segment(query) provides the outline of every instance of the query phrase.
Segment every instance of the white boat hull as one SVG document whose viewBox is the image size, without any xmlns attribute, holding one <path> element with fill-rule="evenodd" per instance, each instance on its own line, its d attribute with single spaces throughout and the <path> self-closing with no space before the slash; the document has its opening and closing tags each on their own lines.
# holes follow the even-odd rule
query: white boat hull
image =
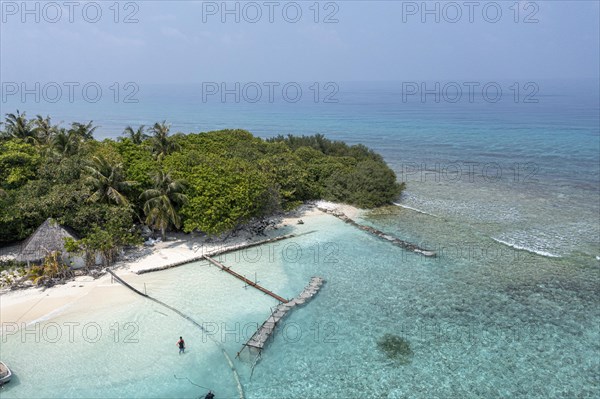
<svg viewBox="0 0 600 399">
<path fill-rule="evenodd" d="M 0 385 L 2 385 L 9 382 L 10 381 L 12 377 L 12 373 L 10 369 L 2 362 L 0 362 Z"/>
</svg>

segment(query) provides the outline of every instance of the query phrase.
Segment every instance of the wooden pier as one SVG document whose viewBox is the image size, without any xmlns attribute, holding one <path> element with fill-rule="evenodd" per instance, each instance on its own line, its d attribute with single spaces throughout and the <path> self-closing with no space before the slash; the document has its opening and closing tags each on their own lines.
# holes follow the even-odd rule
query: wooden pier
<svg viewBox="0 0 600 399">
<path fill-rule="evenodd" d="M 282 303 L 275 308 L 267 319 L 244 345 L 244 346 L 237 356 L 239 356 L 245 347 L 254 348 L 262 351 L 267 341 L 273 332 L 280 320 L 284 318 L 290 310 L 298 306 L 302 305 L 313 297 L 320 289 L 324 282 L 323 278 L 319 277 L 312 277 L 310 282 L 299 296 L 292 300 L 285 303 Z"/>
<path fill-rule="evenodd" d="M 288 300 L 278 295 L 254 282 L 239 274 L 208 256 L 204 254 L 204 259 L 208 260 L 211 263 L 218 267 L 222 270 L 225 271 L 239 279 L 243 281 L 247 284 L 253 287 L 283 303 L 287 303 Z"/>
<path fill-rule="evenodd" d="M 263 240 L 235 245 L 217 248 L 197 256 L 193 256 L 173 263 L 157 267 L 138 270 L 135 274 L 142 274 L 160 271 L 176 267 L 194 262 L 203 260 L 206 255 L 215 256 L 231 252 L 275 242 L 295 237 L 294 233 L 289 235 L 279 236 Z"/>
</svg>

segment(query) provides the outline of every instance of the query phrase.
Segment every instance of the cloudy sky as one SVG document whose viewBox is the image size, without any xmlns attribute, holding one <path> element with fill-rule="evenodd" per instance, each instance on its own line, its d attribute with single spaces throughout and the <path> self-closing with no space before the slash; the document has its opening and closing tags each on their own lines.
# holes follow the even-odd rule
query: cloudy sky
<svg viewBox="0 0 600 399">
<path fill-rule="evenodd" d="M 136 1 L 116 3 L 112 1 L 84 2 L 39 2 L 1 1 L 2 17 L 0 27 L 0 72 L 2 81 L 98 81 L 134 81 L 148 83 L 197 83 L 207 81 L 380 81 L 418 79 L 559 79 L 599 77 L 599 1 L 513 1 L 493 2 L 426 2 L 379 1 L 295 2 L 262 1 L 249 2 Z"/>
</svg>

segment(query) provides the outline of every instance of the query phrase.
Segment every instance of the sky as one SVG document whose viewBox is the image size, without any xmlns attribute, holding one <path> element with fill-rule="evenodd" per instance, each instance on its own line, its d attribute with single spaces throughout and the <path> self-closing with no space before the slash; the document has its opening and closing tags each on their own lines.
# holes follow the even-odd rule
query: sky
<svg viewBox="0 0 600 399">
<path fill-rule="evenodd" d="M 495 2 L 349 1 L 248 2 L 132 1 L 61 2 L 2 1 L 0 25 L 0 81 L 6 82 L 85 82 L 198 83 L 209 81 L 369 81 L 517 79 L 566 79 L 599 78 L 599 1 L 499 1 Z"/>
</svg>

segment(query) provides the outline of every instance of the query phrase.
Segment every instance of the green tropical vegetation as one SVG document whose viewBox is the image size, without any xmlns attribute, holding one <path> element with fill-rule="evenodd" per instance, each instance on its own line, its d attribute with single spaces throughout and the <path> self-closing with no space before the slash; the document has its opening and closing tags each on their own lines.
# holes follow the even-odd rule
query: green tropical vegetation
<svg viewBox="0 0 600 399">
<path fill-rule="evenodd" d="M 181 225 L 181 217 L 178 212 L 178 207 L 186 202 L 187 197 L 183 192 L 185 187 L 182 181 L 174 180 L 169 173 L 165 173 L 159 170 L 154 177 L 154 187 L 143 192 L 141 197 L 145 202 L 143 208 L 147 225 L 160 230 L 162 238 L 166 239 L 166 230 L 171 222 L 178 229 Z"/>
<path fill-rule="evenodd" d="M 92 122 L 74 122 L 67 128 L 53 123 L 50 117 L 37 116 L 32 119 L 18 111 L 7 115 L 0 131 L 0 244 L 23 240 L 49 217 L 75 230 L 82 239 L 69 245 L 71 252 L 100 253 L 106 260 L 114 259 L 119 248 L 140 243 L 140 226 L 145 224 L 165 237 L 167 231 L 200 232 L 214 236 L 238 228 L 253 219 L 271 215 L 282 210 L 292 209 L 307 200 L 324 199 L 370 208 L 389 203 L 399 196 L 404 187 L 379 154 L 361 145 L 350 146 L 342 142 L 329 140 L 322 136 L 280 136 L 267 140 L 259 139 L 243 129 L 172 135 L 166 120 L 150 127 L 126 128 L 119 139 L 98 141 L 94 138 L 97 128 Z"/>
<path fill-rule="evenodd" d="M 26 277 L 34 283 L 32 284 L 39 285 L 48 284 L 52 279 L 59 278 L 65 279 L 73 276 L 73 271 L 60 260 L 60 254 L 57 252 L 52 252 L 46 256 L 41 264 L 32 266 L 27 272 Z"/>
</svg>

